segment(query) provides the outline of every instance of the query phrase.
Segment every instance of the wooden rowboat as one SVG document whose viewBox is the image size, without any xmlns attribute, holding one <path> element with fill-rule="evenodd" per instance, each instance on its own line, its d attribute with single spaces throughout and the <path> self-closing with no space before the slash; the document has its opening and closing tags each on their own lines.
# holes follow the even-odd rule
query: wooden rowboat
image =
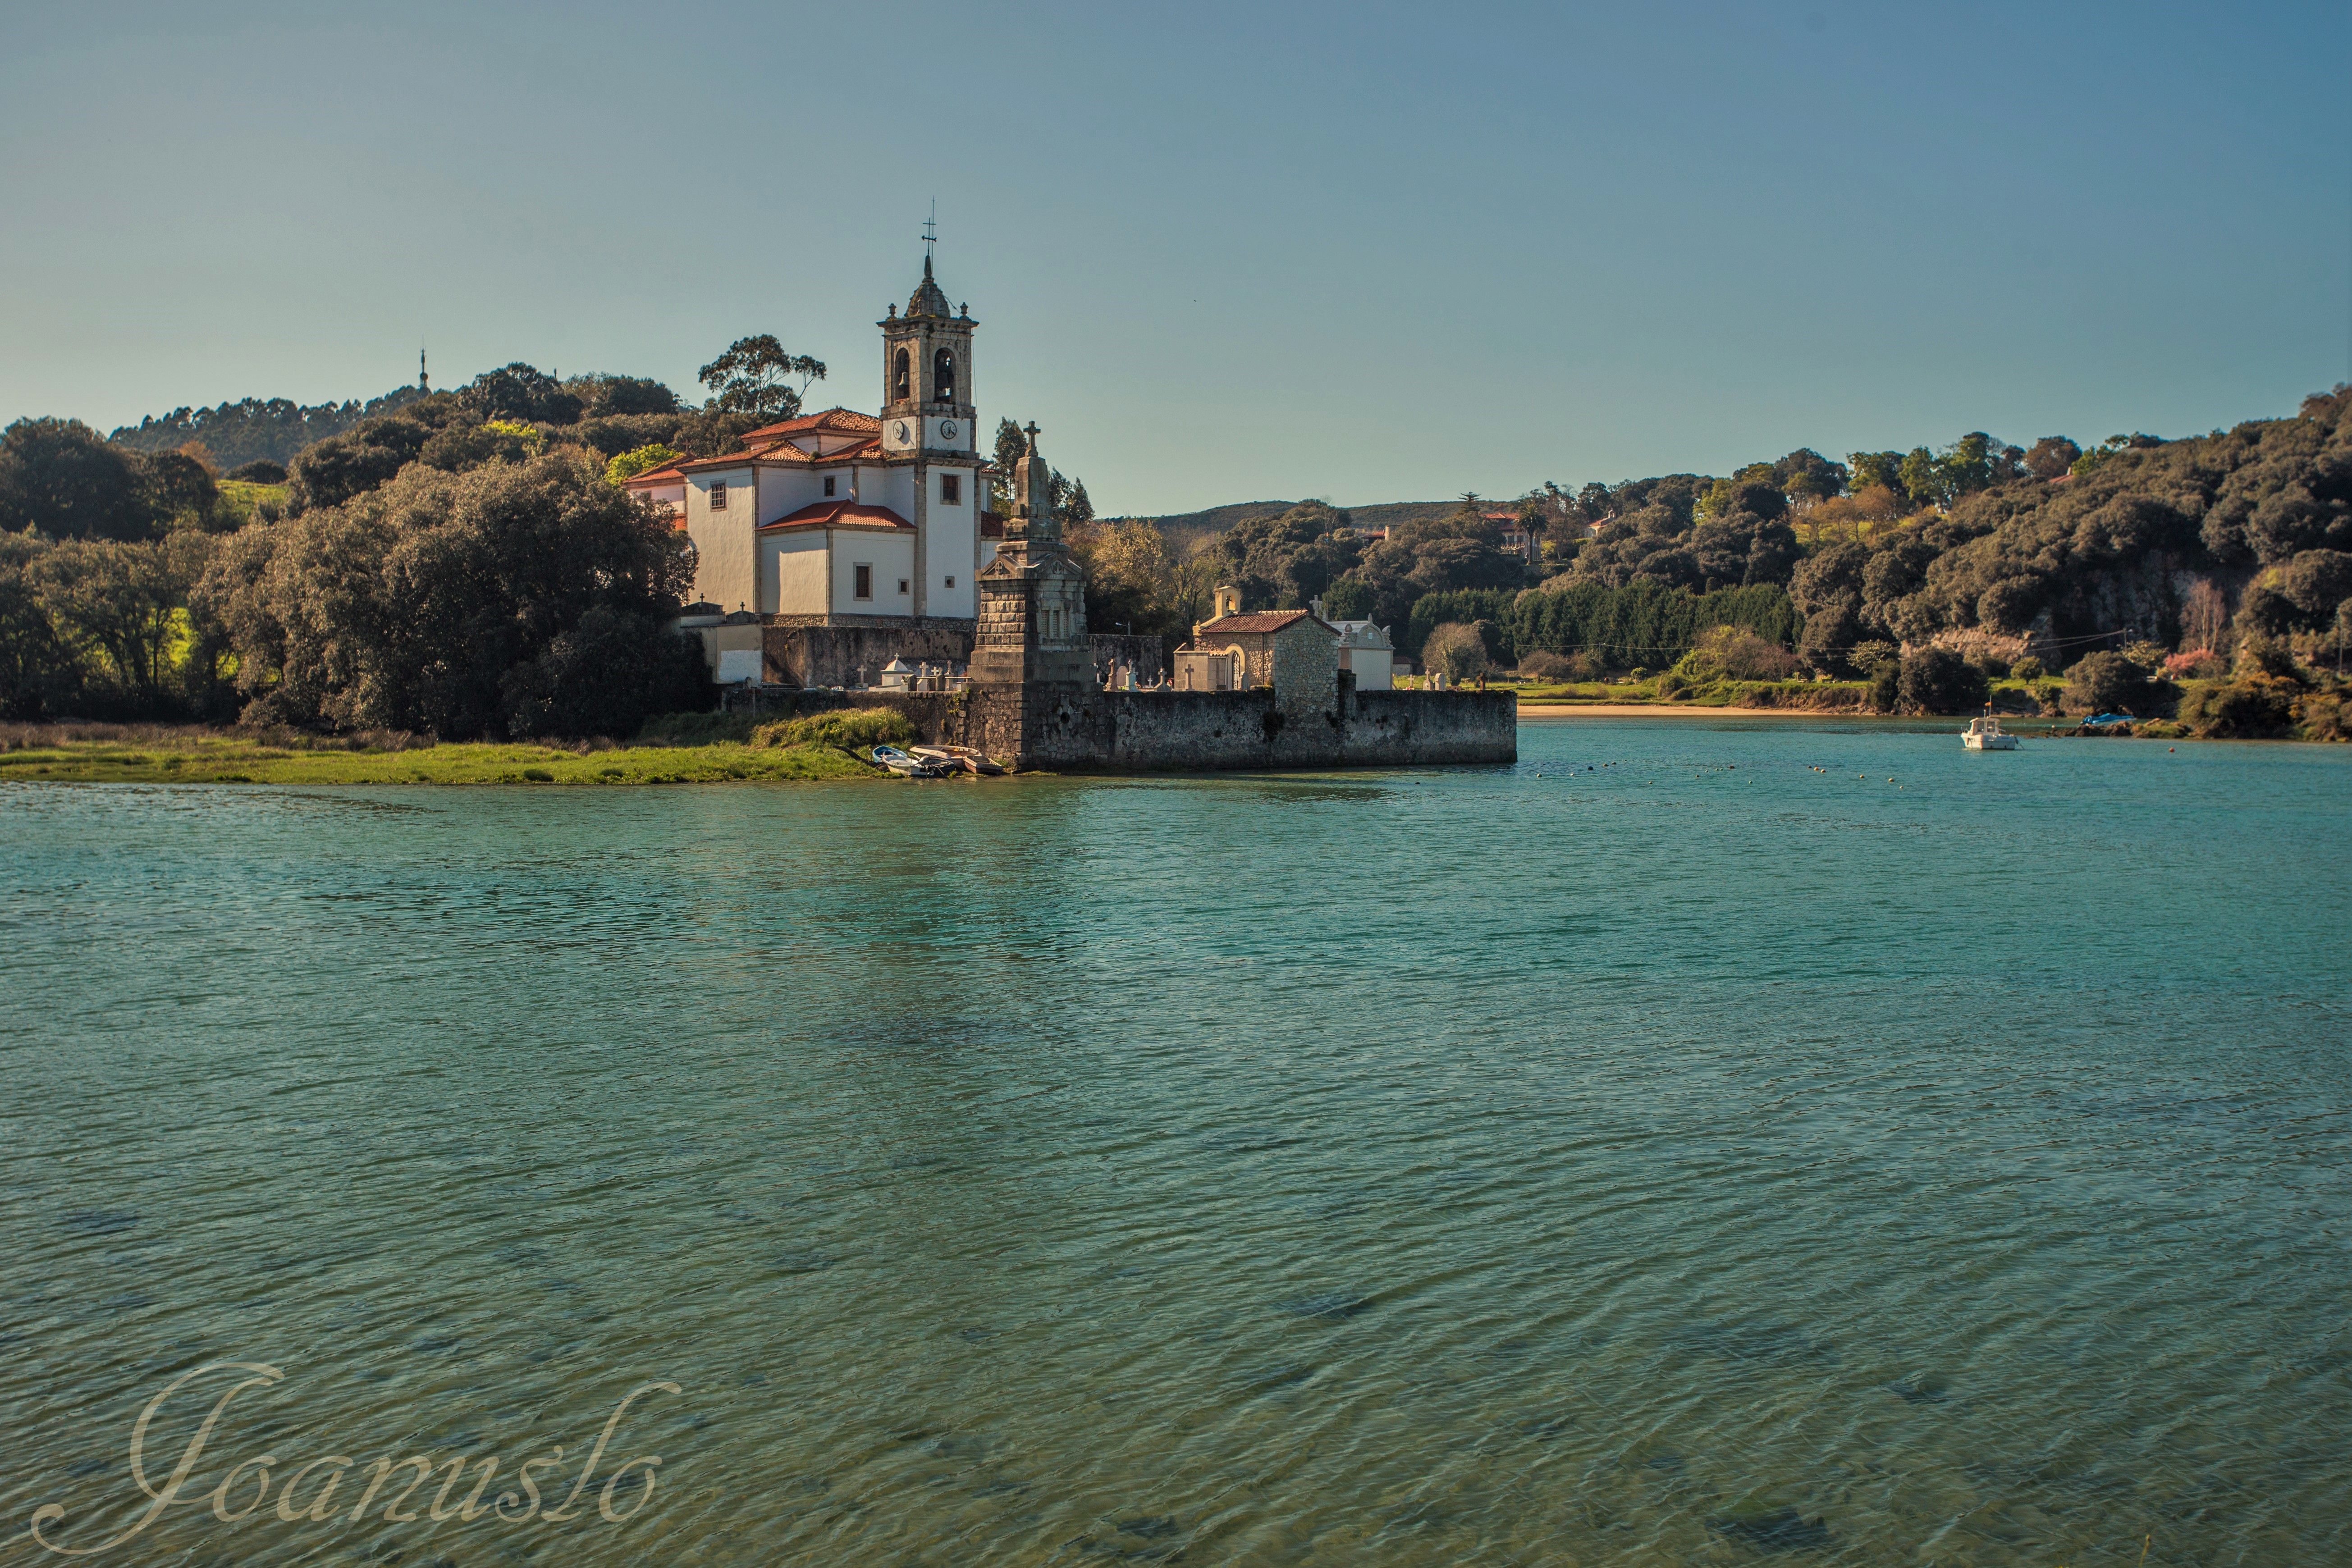
<svg viewBox="0 0 2352 1568">
<path fill-rule="evenodd" d="M 977 774 L 1002 774 L 1003 768 L 975 748 L 959 745 L 941 744 L 937 746 L 918 746 L 909 749 L 912 755 L 931 760 Z"/>
</svg>

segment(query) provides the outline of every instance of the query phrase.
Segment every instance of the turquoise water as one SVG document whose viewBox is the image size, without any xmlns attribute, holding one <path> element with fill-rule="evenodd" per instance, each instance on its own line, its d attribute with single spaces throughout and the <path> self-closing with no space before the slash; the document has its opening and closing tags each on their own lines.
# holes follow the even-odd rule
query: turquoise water
<svg viewBox="0 0 2352 1568">
<path fill-rule="evenodd" d="M 95 1562 L 1679 1563 L 2315 1563 L 2352 1560 L 2350 1256 L 2352 748 L 2053 741 L 1971 755 L 1948 732 L 1572 719 L 1527 723 L 1518 766 L 1386 774 L 625 790 L 0 786 L 0 1454 L 1 1564 L 57 1561 L 27 1535 L 91 1546 L 138 1521 L 131 1423 L 174 1377 L 217 1361 L 278 1370 L 226 1407 L 175 1505 Z M 646 1383 L 566 1520 L 501 1521 L 493 1505 L 527 1458 L 553 1510 L 620 1399 Z M 157 1489 L 233 1374 L 209 1373 L 162 1405 L 145 1450 Z M 473 1458 L 454 1491 L 400 1469 L 353 1523 L 370 1465 Z"/>
</svg>

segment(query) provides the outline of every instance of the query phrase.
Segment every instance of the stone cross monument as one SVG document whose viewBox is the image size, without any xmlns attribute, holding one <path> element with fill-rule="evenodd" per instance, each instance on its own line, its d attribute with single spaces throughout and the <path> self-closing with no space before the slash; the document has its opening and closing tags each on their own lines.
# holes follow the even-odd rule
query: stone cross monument
<svg viewBox="0 0 2352 1568">
<path fill-rule="evenodd" d="M 974 685 L 1074 688 L 1092 688 L 1096 673 L 1085 615 L 1083 574 L 1063 543 L 1051 497 L 1051 468 L 1038 452 L 1036 424 L 1028 426 L 1026 451 L 1015 465 L 1015 509 L 1006 524 L 1004 542 L 992 562 L 980 574 L 976 640 L 969 671 Z"/>
</svg>

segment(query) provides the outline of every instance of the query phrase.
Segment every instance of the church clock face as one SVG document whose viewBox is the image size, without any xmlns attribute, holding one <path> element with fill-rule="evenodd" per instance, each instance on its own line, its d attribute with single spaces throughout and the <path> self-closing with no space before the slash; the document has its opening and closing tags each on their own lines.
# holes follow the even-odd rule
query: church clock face
<svg viewBox="0 0 2352 1568">
<path fill-rule="evenodd" d="M 940 422 L 940 431 L 943 439 L 953 440 L 958 433 L 958 426 L 953 420 Z"/>
<path fill-rule="evenodd" d="M 894 435 L 897 442 L 903 445 L 908 441 L 909 436 L 908 426 L 903 420 L 896 425 Z"/>
</svg>

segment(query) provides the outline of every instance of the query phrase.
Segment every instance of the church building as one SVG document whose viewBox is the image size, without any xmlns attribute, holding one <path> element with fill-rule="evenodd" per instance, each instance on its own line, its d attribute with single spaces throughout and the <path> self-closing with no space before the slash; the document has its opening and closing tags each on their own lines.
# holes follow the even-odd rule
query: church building
<svg viewBox="0 0 2352 1568">
<path fill-rule="evenodd" d="M 1175 686 L 1110 682 L 1147 650 L 1157 673 L 1161 639 L 1091 632 L 1084 572 L 1065 538 L 1036 424 L 1028 425 L 1011 474 L 997 476 L 979 447 L 969 308 L 950 306 L 927 259 L 915 294 L 880 321 L 883 394 L 878 416 L 837 407 L 749 431 L 732 452 L 683 461 L 628 480 L 627 489 L 667 510 L 697 548 L 696 601 L 679 625 L 700 633 L 714 681 L 798 689 L 824 704 L 849 700 L 896 708 L 927 743 L 974 748 L 1010 769 L 1158 770 L 1508 763 L 1517 757 L 1517 701 L 1509 693 L 1393 691 L 1358 679 L 1354 653 L 1387 654 L 1376 628 L 1340 627 L 1313 608 L 1244 614 L 1236 589 L 1220 587 L 1215 616 L 1196 626 Z M 1009 516 L 984 511 L 991 479 L 1002 479 L 1013 492 Z M 950 671 L 947 690 L 909 679 L 929 668 Z"/>
<path fill-rule="evenodd" d="M 669 508 L 698 550 L 694 598 L 777 626 L 914 627 L 943 621 L 970 626 L 976 617 L 980 574 L 994 557 L 1003 523 L 984 511 L 990 467 L 981 454 L 972 394 L 971 338 L 977 325 L 966 307 L 951 308 L 926 258 L 922 280 L 902 312 L 894 304 L 881 322 L 883 400 L 879 417 L 839 407 L 749 431 L 732 453 L 681 461 L 630 479 L 627 489 Z"/>
</svg>

